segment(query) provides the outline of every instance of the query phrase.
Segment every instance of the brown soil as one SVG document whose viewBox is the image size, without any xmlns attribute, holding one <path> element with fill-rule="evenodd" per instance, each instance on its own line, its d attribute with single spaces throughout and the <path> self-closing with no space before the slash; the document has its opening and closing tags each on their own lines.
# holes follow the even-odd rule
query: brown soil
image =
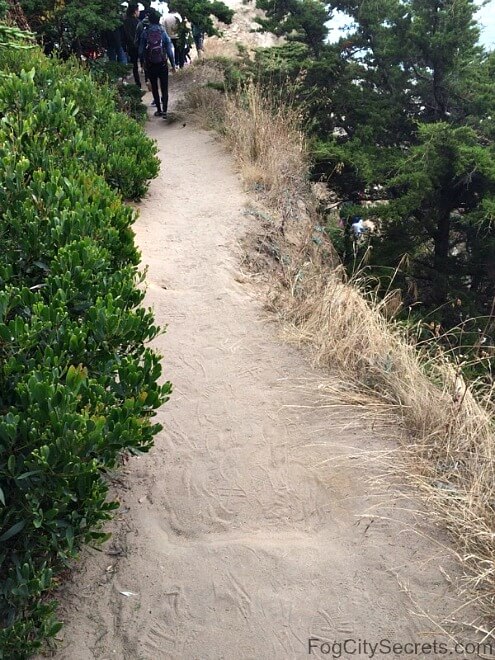
<svg viewBox="0 0 495 660">
<path fill-rule="evenodd" d="M 154 117 L 149 124 L 149 134 L 158 141 L 163 166 L 142 206 L 135 232 L 148 270 L 148 304 L 153 306 L 158 323 L 170 327 L 155 345 L 163 355 L 164 374 L 174 382 L 174 395 L 158 416 L 164 427 L 150 455 L 130 460 L 115 489 L 123 506 L 112 526 L 113 539 L 101 552 L 87 551 L 73 579 L 63 588 L 61 614 L 67 622 L 59 660 L 119 659 L 130 660 L 272 660 L 307 657 L 309 637 L 331 640 L 357 639 L 425 643 L 441 638 L 430 618 L 443 622 L 459 605 L 443 570 L 451 571 L 449 555 L 437 533 L 433 540 L 383 480 L 380 492 L 365 477 L 376 476 L 375 452 L 394 450 L 394 444 L 371 431 L 351 407 L 326 407 L 316 393 L 320 374 L 311 369 L 304 356 L 277 339 L 277 327 L 267 318 L 256 290 L 238 273 L 239 241 L 252 227 L 244 211 L 247 199 L 231 159 L 215 136 L 178 121 L 169 125 Z M 360 452 L 370 452 L 368 461 L 354 460 Z M 313 657 L 333 657 L 314 650 Z"/>
</svg>

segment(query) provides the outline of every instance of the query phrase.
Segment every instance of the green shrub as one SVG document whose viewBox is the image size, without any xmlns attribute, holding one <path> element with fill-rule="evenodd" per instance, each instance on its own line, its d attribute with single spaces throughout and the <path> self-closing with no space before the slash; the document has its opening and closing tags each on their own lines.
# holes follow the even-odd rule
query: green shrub
<svg viewBox="0 0 495 660">
<path fill-rule="evenodd" d="M 143 91 L 134 84 L 127 84 L 124 79 L 131 73 L 132 66 L 106 60 L 102 58 L 95 60 L 90 60 L 88 64 L 94 79 L 103 84 L 111 84 L 116 92 L 116 99 L 119 110 L 127 114 L 141 124 L 145 122 L 147 115 L 146 106 L 141 102 L 145 92 Z"/>
<path fill-rule="evenodd" d="M 151 312 L 141 306 L 144 295 L 140 288 L 139 259 L 132 228 L 136 213 L 123 203 L 121 194 L 138 199 L 146 190 L 148 179 L 157 173 L 156 149 L 136 123 L 116 110 L 111 90 L 101 88 L 81 68 L 48 60 L 36 51 L 15 56 L 0 54 L 4 76 L 0 78 L 0 297 L 0 659 L 26 659 L 61 629 L 49 594 L 57 574 L 77 553 L 82 544 L 100 542 L 107 537 L 100 527 L 118 505 L 109 500 L 105 473 L 117 465 L 123 451 L 135 453 L 149 450 L 159 426 L 151 421 L 155 410 L 169 397 L 170 383 L 159 384 L 161 369 L 159 356 L 145 345 L 159 333 Z"/>
<path fill-rule="evenodd" d="M 0 70 L 7 70 L 19 75 L 30 70 L 34 85 L 28 86 L 20 78 L 9 80 L 10 88 L 4 94 L 4 100 L 0 106 L 0 112 L 11 103 L 15 87 L 23 108 L 29 103 L 38 119 L 40 129 L 44 130 L 44 123 L 51 110 L 51 104 L 71 100 L 74 106 L 74 116 L 70 128 L 79 129 L 84 126 L 84 135 L 73 136 L 67 148 L 75 150 L 74 154 L 83 156 L 87 165 L 91 165 L 100 174 L 127 199 L 138 200 L 145 194 L 149 180 L 157 176 L 159 169 L 159 162 L 156 157 L 157 150 L 154 142 L 145 136 L 139 124 L 126 114 L 117 111 L 116 88 L 112 85 L 102 85 L 75 61 L 67 63 L 45 57 L 36 49 L 26 51 L 0 51 Z M 69 127 L 63 126 L 63 136 L 70 135 Z M 38 108 L 44 102 L 44 112 L 43 117 Z M 51 137 L 56 140 L 58 136 L 55 131 Z"/>
</svg>

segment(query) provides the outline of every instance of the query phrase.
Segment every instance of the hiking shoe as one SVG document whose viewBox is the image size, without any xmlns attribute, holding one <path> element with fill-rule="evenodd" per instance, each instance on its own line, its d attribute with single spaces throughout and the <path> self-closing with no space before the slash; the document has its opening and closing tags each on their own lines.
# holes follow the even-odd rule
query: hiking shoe
<svg viewBox="0 0 495 660">
<path fill-rule="evenodd" d="M 156 106 L 156 102 L 153 100 L 150 105 L 152 106 Z"/>
<path fill-rule="evenodd" d="M 155 117 L 162 117 L 163 115 L 161 111 L 156 111 L 154 114 Z"/>
<path fill-rule="evenodd" d="M 167 118 L 167 114 L 166 112 L 162 112 L 162 118 L 166 120 Z"/>
</svg>

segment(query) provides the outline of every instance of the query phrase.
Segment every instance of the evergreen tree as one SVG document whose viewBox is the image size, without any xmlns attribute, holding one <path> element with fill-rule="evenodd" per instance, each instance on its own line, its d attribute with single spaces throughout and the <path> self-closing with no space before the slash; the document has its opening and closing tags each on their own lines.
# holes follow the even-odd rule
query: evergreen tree
<svg viewBox="0 0 495 660">
<path fill-rule="evenodd" d="M 117 28 L 122 19 L 122 6 L 120 0 L 20 0 L 21 6 L 33 31 L 39 35 L 44 42 L 51 43 L 57 43 L 60 49 L 69 51 L 73 49 L 80 50 L 81 42 L 87 39 L 96 39 L 104 30 Z"/>
<path fill-rule="evenodd" d="M 438 314 L 446 325 L 452 325 L 472 315 L 489 314 L 493 304 L 495 276 L 492 253 L 495 247 L 495 127 L 494 86 L 495 55 L 486 53 L 478 46 L 479 30 L 474 18 L 477 6 L 474 0 L 334 0 L 324 3 L 329 16 L 334 9 L 347 13 L 352 32 L 334 45 L 323 44 L 311 61 L 306 60 L 299 94 L 309 113 L 308 129 L 311 133 L 315 163 L 315 177 L 326 179 L 344 198 L 359 192 L 370 200 L 379 195 L 386 204 L 362 211 L 380 219 L 380 235 L 374 238 L 370 263 L 378 275 L 401 266 L 398 280 L 403 287 L 406 302 L 421 302 L 430 310 L 442 307 Z M 304 4 L 302 0 L 282 0 L 269 3 L 259 0 L 267 11 L 266 26 L 282 34 Z M 278 31 L 274 23 L 282 22 Z"/>
<path fill-rule="evenodd" d="M 495 288 L 494 268 L 490 264 L 495 246 L 495 233 L 492 220 L 495 207 L 495 166 L 493 144 L 486 145 L 480 135 L 471 127 L 454 125 L 444 122 L 433 122 L 419 126 L 417 143 L 397 166 L 393 175 L 387 182 L 388 190 L 393 191 L 387 210 L 382 210 L 383 237 L 375 243 L 373 263 L 397 266 L 404 254 L 408 255 L 407 265 L 403 266 L 403 275 L 414 283 L 415 297 L 431 308 L 456 300 L 458 305 L 445 305 L 440 316 L 446 324 L 453 325 L 470 315 L 489 315 Z"/>
<path fill-rule="evenodd" d="M 206 33 L 208 36 L 217 35 L 218 31 L 215 26 L 213 18 L 225 24 L 231 24 L 234 13 L 227 5 L 219 0 L 170 0 L 169 5 L 170 11 L 178 12 L 182 17 L 186 19 Z"/>
<path fill-rule="evenodd" d="M 266 17 L 257 19 L 262 29 L 306 44 L 314 54 L 318 55 L 328 34 L 326 23 L 329 17 L 325 2 L 321 0 L 257 0 L 257 7 L 265 11 Z"/>
<path fill-rule="evenodd" d="M 480 77 L 483 55 L 477 44 L 479 33 L 473 17 L 476 7 L 472 0 L 413 0 L 406 2 L 392 0 L 377 7 L 367 3 L 339 2 L 339 8 L 351 11 L 357 26 L 355 44 L 361 48 L 364 67 L 361 73 L 371 85 L 370 99 L 384 98 L 388 107 L 404 121 L 380 124 L 369 111 L 375 104 L 367 108 L 368 123 L 375 127 L 389 129 L 391 139 L 385 139 L 381 129 L 371 138 L 378 149 L 370 148 L 381 180 L 368 182 L 384 184 L 390 201 L 382 240 L 376 244 L 373 262 L 395 266 L 401 261 L 408 264 L 408 276 L 413 275 L 414 287 L 424 302 L 442 306 L 451 299 L 463 298 L 463 292 L 473 301 L 473 289 L 486 286 L 479 265 L 477 250 L 491 240 L 491 223 L 483 220 L 483 206 L 490 203 L 494 191 L 495 169 L 490 167 L 490 145 L 476 126 L 467 127 L 473 103 L 465 91 L 473 76 L 478 79 L 477 100 L 478 119 L 483 119 L 493 105 L 487 94 L 491 83 L 487 75 Z M 450 323 L 459 320 L 447 305 L 441 316 Z M 489 303 L 478 298 L 477 313 L 483 313 Z M 387 147 L 395 146 L 392 162 Z M 480 103 L 480 93 L 484 90 L 485 106 Z M 351 140 L 346 146 L 356 149 Z M 401 92 L 394 95 L 394 87 Z"/>
</svg>

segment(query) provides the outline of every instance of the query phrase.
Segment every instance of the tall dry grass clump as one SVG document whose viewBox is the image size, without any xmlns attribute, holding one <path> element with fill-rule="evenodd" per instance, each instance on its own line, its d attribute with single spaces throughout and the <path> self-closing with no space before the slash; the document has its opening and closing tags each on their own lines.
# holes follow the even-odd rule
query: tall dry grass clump
<svg viewBox="0 0 495 660">
<path fill-rule="evenodd" d="M 193 111 L 201 120 L 202 124 L 205 128 L 222 132 L 224 124 L 225 108 L 225 100 L 222 94 L 213 88 L 192 86 L 185 92 L 183 103 L 189 111 Z"/>
<path fill-rule="evenodd" d="M 283 229 L 294 215 L 301 212 L 301 202 L 309 197 L 310 191 L 308 175 L 309 166 L 304 136 L 301 127 L 301 117 L 294 107 L 284 105 L 272 95 L 263 91 L 259 85 L 250 82 L 245 89 L 227 97 L 225 111 L 225 131 L 234 153 L 241 166 L 245 180 L 263 194 L 267 204 L 280 215 Z"/>
<path fill-rule="evenodd" d="M 222 132 L 224 124 L 225 110 L 225 96 L 215 89 L 215 85 L 221 85 L 223 81 L 223 69 L 216 62 L 209 59 L 200 58 L 195 60 L 194 64 L 179 71 L 172 80 L 172 84 L 176 85 L 176 90 L 179 94 L 179 99 L 177 105 L 178 110 L 187 110 L 188 114 L 193 113 L 205 128 Z"/>
<path fill-rule="evenodd" d="M 390 300 L 379 300 L 367 294 L 359 280 L 347 281 L 324 234 L 315 230 L 319 222 L 316 203 L 308 177 L 309 163 L 299 114 L 251 83 L 244 91 L 227 97 L 222 108 L 222 131 L 227 137 L 247 182 L 255 189 L 268 209 L 268 213 L 261 213 L 269 240 L 271 257 L 276 264 L 265 274 L 269 280 L 272 306 L 284 321 L 288 338 L 310 350 L 317 365 L 330 369 L 335 376 L 361 392 L 364 401 L 377 400 L 385 404 L 396 418 L 404 470 L 421 489 L 429 503 L 428 512 L 442 526 L 448 528 L 457 542 L 458 556 L 468 571 L 479 599 L 493 615 L 495 604 L 495 570 L 494 551 L 495 529 L 494 412 L 491 394 L 476 394 L 465 384 L 455 366 L 441 350 L 415 344 L 397 323 L 386 313 Z M 257 244 L 267 246 L 267 236 Z"/>
</svg>

